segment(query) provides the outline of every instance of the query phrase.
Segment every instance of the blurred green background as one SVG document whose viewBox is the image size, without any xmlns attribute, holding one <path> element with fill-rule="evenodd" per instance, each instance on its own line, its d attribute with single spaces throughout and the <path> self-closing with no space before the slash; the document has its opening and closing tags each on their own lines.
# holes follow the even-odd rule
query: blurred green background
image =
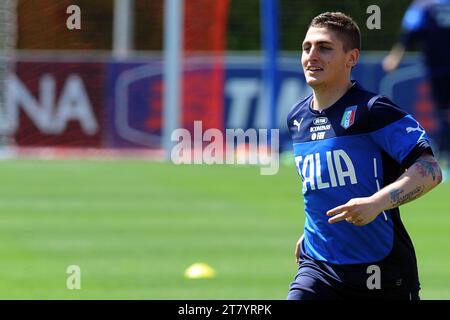
<svg viewBox="0 0 450 320">
<path fill-rule="evenodd" d="M 300 182 L 294 166 L 281 166 L 278 174 L 271 176 L 261 176 L 257 166 L 178 166 L 170 164 L 140 161 L 56 161 L 10 160 L 1 162 L 0 211 L 2 212 L 0 226 L 0 299 L 285 299 L 296 269 L 293 253 L 296 240 L 302 231 L 304 218 Z M 418 257 L 422 299 L 450 299 L 450 258 L 448 254 L 450 221 L 446 206 L 450 184 L 441 184 L 435 191 L 401 208 L 403 220 L 414 242 Z M 196 262 L 204 262 L 216 269 L 216 278 L 191 280 L 184 278 L 184 269 Z M 81 290 L 66 289 L 66 270 L 69 265 L 78 265 L 81 269 Z"/>
</svg>

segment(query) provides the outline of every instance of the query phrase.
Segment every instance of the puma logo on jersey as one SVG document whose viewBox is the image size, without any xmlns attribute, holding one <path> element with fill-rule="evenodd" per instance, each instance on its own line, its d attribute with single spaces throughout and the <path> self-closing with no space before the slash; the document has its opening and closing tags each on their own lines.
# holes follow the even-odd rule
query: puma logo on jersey
<svg viewBox="0 0 450 320">
<path fill-rule="evenodd" d="M 327 151 L 324 156 L 319 153 L 311 154 L 304 156 L 296 156 L 295 159 L 299 175 L 302 177 L 303 185 L 303 193 L 308 190 L 325 189 L 332 187 L 338 187 L 345 186 L 347 183 L 354 184 L 358 183 L 354 166 L 348 154 L 344 150 L 340 149 L 339 150 Z"/>
<path fill-rule="evenodd" d="M 420 135 L 419 140 L 422 139 L 425 134 L 425 130 L 420 127 L 420 124 L 417 124 L 417 127 L 413 128 L 414 127 L 408 127 L 407 126 L 406 131 L 409 135 L 409 133 L 414 132 L 416 131 L 421 132 L 421 137 Z"/>
<path fill-rule="evenodd" d="M 301 124 L 303 120 L 303 117 L 300 121 L 299 123 L 297 120 L 294 120 L 293 124 L 298 127 L 297 128 L 297 129 L 299 132 Z"/>
</svg>

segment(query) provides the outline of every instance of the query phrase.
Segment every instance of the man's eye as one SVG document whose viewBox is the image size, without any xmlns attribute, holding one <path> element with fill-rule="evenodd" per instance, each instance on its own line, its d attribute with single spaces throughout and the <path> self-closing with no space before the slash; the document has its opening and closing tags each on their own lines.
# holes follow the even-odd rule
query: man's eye
<svg viewBox="0 0 450 320">
<path fill-rule="evenodd" d="M 332 50 L 332 48 L 328 47 L 321 47 L 322 50 Z"/>
<path fill-rule="evenodd" d="M 305 47 L 304 46 L 303 51 L 309 51 L 310 48 L 309 47 Z"/>
</svg>

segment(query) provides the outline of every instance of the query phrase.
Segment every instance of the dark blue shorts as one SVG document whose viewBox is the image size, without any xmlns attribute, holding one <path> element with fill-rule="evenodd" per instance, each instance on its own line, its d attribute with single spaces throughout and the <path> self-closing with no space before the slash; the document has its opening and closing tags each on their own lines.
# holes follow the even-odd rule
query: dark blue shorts
<svg viewBox="0 0 450 320">
<path fill-rule="evenodd" d="M 354 265 L 332 265 L 321 261 L 317 261 L 306 255 L 302 245 L 300 257 L 300 262 L 297 274 L 289 287 L 288 300 L 342 300 L 346 299 L 357 300 L 420 300 L 419 293 L 420 287 L 418 281 L 412 280 L 400 269 L 396 270 L 390 266 L 389 258 L 379 263 L 382 271 L 382 276 L 383 280 L 380 284 L 379 288 L 369 288 L 367 284 L 368 278 L 372 275 L 367 273 L 368 264 Z"/>
<path fill-rule="evenodd" d="M 390 289 L 365 289 L 353 288 L 337 281 L 331 281 L 308 273 L 306 268 L 297 275 L 291 284 L 287 298 L 289 300 L 374 300 L 420 300 L 418 289 L 409 291 L 389 288 Z"/>
</svg>

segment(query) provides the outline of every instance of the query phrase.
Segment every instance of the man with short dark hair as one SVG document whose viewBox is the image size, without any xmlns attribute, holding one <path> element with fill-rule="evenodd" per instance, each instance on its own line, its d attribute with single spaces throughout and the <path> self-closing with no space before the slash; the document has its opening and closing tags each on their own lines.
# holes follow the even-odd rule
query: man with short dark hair
<svg viewBox="0 0 450 320">
<path fill-rule="evenodd" d="M 433 155 L 426 133 L 416 120 L 386 98 L 367 91 L 356 82 L 350 80 L 351 71 L 358 61 L 360 48 L 360 34 L 358 26 L 350 17 L 338 12 L 327 12 L 316 17 L 312 20 L 302 45 L 302 64 L 307 84 L 313 89 L 313 93 L 296 104 L 289 113 L 287 122 L 293 145 L 296 165 L 302 181 L 306 218 L 303 237 L 296 244 L 296 258 L 299 265 L 298 272 L 290 287 L 288 299 L 304 300 L 321 299 L 419 299 L 419 285 L 417 265 L 413 244 L 401 221 L 398 207 L 421 196 L 441 182 L 441 170 Z"/>
</svg>

